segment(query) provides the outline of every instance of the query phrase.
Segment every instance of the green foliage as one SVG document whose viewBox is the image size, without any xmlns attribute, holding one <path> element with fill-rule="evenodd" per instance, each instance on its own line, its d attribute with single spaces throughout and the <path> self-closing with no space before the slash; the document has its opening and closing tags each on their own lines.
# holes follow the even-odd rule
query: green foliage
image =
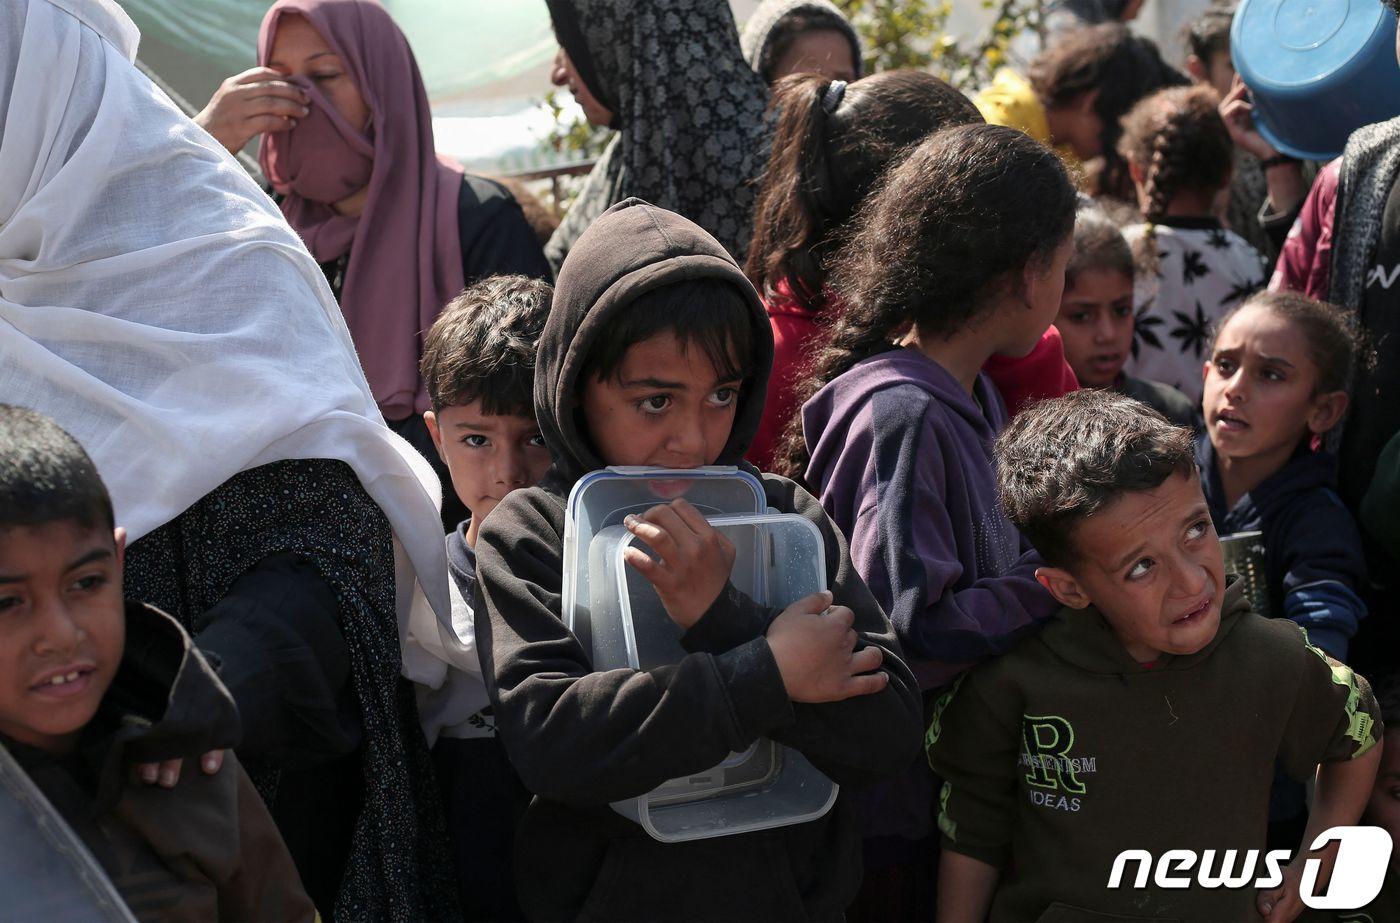
<svg viewBox="0 0 1400 923">
<path fill-rule="evenodd" d="M 954 0 L 834 0 L 856 26 L 865 47 L 865 73 L 901 68 L 927 69 L 968 93 L 989 82 L 997 68 L 1007 63 L 1013 41 L 1024 34 L 1042 34 L 1045 0 L 980 0 L 984 9 L 994 11 L 994 20 L 982 34 L 968 37 L 953 36 L 948 30 Z M 568 162 L 592 160 L 600 156 L 613 134 L 610 130 L 590 125 L 581 116 L 567 117 L 557 91 L 550 92 L 542 102 L 553 117 L 554 127 L 542 144 Z M 566 182 L 558 206 L 566 206 L 578 184 Z"/>
<path fill-rule="evenodd" d="M 951 1 L 936 5 L 908 0 L 834 0 L 860 32 L 865 51 L 865 73 L 902 68 L 925 68 L 930 64 L 936 38 L 941 34 L 952 9 Z"/>
<path fill-rule="evenodd" d="M 1044 0 L 981 0 L 983 8 L 994 11 L 994 21 L 982 35 L 966 38 L 954 36 L 947 29 L 953 9 L 953 0 L 835 0 L 856 26 L 866 47 L 866 73 L 904 67 L 930 70 L 968 93 L 989 81 L 997 68 L 1006 63 L 1012 41 L 1027 32 L 1039 34 L 1043 20 Z"/>
<path fill-rule="evenodd" d="M 560 101 L 560 91 L 552 90 L 543 98 L 542 105 L 550 113 L 553 123 L 553 130 L 545 137 L 543 144 L 566 161 L 596 160 L 602 154 L 613 134 L 611 129 L 593 125 L 580 115 L 566 116 L 565 104 Z"/>
</svg>

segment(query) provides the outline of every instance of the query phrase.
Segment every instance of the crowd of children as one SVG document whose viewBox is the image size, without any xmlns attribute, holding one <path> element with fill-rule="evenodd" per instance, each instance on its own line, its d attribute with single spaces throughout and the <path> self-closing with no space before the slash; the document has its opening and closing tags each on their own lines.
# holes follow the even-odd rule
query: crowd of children
<svg viewBox="0 0 1400 923">
<path fill-rule="evenodd" d="M 1389 268 L 1399 253 L 1393 123 L 1361 132 L 1304 203 L 1290 193 L 1298 165 L 1254 162 L 1268 188 L 1237 185 L 1253 151 L 1246 102 L 1223 68 L 1219 6 L 1189 30 L 1193 85 L 1119 22 L 1066 27 L 1024 74 L 1006 69 L 974 100 L 929 73 L 900 69 L 861 77 L 860 39 L 831 3 L 769 0 L 740 47 L 724 0 L 672 0 L 641 6 L 550 0 L 566 73 L 623 131 L 554 248 L 554 284 L 526 274 L 434 272 L 431 258 L 398 267 L 419 301 L 448 284 L 415 343 L 341 323 L 329 299 L 390 298 L 392 273 L 346 275 L 348 254 L 392 237 L 393 195 L 371 184 L 365 219 L 331 208 L 273 170 L 304 250 L 214 141 L 162 103 L 142 112 L 234 207 L 212 218 L 171 199 L 198 234 L 135 240 L 147 276 L 173 279 L 185 250 L 218 244 L 240 279 L 251 266 L 305 305 L 249 343 L 238 320 L 141 315 L 140 331 L 102 326 L 115 341 L 152 343 L 139 375 L 126 377 L 88 337 L 54 338 L 35 307 L 97 317 L 90 290 L 110 273 L 90 249 L 65 262 L 43 250 L 49 161 L 89 157 L 85 113 L 143 104 L 121 12 L 96 0 L 27 0 L 0 17 L 0 88 L 83 123 L 37 140 L 0 122 L 0 163 L 24 163 L 25 187 L 1 188 L 0 260 L 0 629 L 0 757 L 13 758 L 140 920 L 589 920 L 1290 921 L 1305 913 L 1306 868 L 1337 861 L 1319 834 L 1361 822 L 1400 836 L 1400 663 L 1389 646 L 1400 472 Z M 595 645 L 572 621 L 573 493 L 600 475 L 702 469 L 749 478 L 767 515 L 788 516 L 814 537 L 826 589 L 774 607 L 735 588 L 736 547 L 680 477 L 622 518 L 622 567 L 645 583 L 679 652 L 672 662 L 595 670 Z M 826 807 L 795 821 L 667 839 L 612 806 L 706 771 L 768 740 L 836 785 Z M 316 342 L 322 385 L 235 462 L 236 438 L 176 441 L 162 369 L 199 398 L 200 363 L 182 332 L 241 354 L 251 404 L 289 394 L 286 342 Z M 1277 876 L 1245 874 L 1229 888 L 1144 875 L 1113 887 L 1123 853 L 1253 856 L 1269 846 L 1293 857 Z M 360 0 L 278 0 L 265 25 L 263 59 L 299 34 L 316 54 L 346 54 Z M 208 483 L 148 514 L 140 474 L 161 460 L 134 447 L 128 422 L 177 460 L 210 446 Z M 423 460 L 384 429 L 374 406 L 408 409 L 463 516 L 443 537 L 419 487 L 435 483 Z M 752 68 L 678 123 L 658 114 L 658 91 L 686 94 L 732 58 Z M 73 89 L 18 80 L 50 35 L 71 35 Z M 1272 284 L 1260 249 L 1280 211 L 1302 216 Z M 351 334 L 360 355 L 393 349 L 395 392 L 354 369 Z M 741 196 L 726 196 L 697 151 L 754 174 Z M 413 148 L 413 167 L 439 176 L 453 203 L 472 184 Z M 1378 923 L 1400 903 L 1399 871 L 1361 912 Z M 152 160 L 126 190 L 191 172 Z M 675 72 L 649 87 L 637 61 L 658 53 Z M 265 164 L 294 149 L 295 130 L 265 140 Z M 421 88 L 410 55 L 386 86 Z M 318 108 L 338 92 L 292 81 Z M 315 263 L 333 230 L 340 270 Z M 1236 569 L 1221 540 L 1255 555 Z M 382 160 L 394 131 L 369 129 Z M 620 195 L 653 188 L 665 203 Z"/>
</svg>

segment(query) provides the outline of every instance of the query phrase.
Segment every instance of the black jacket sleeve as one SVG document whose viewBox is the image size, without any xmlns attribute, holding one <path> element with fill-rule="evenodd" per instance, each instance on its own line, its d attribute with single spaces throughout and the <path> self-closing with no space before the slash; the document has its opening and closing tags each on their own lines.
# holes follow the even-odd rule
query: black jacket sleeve
<svg viewBox="0 0 1400 923">
<path fill-rule="evenodd" d="M 469 175 L 464 177 L 459 203 L 458 219 L 464 278 L 466 285 L 494 275 L 517 274 L 552 281 L 553 274 L 539 241 L 525 217 L 520 205 L 505 187 L 485 178 Z"/>
<path fill-rule="evenodd" d="M 298 554 L 281 553 L 267 556 L 243 574 L 218 603 L 195 619 L 195 643 L 217 661 L 220 677 L 235 699 L 242 721 L 242 743 L 237 750 L 245 760 L 267 761 L 284 768 L 305 767 L 334 759 L 353 751 L 360 741 L 350 682 L 350 654 L 339 624 L 339 606 L 335 594 L 312 563 Z"/>
<path fill-rule="evenodd" d="M 553 498 L 538 488 L 512 492 L 484 523 L 477 544 L 480 611 L 474 627 L 484 676 L 500 736 L 526 787 L 543 798 L 580 805 L 599 805 L 644 794 L 669 779 L 706 768 L 790 723 L 793 712 L 770 648 L 761 636 L 721 654 L 692 653 L 676 664 L 648 671 L 620 670 L 592 672 L 588 656 L 561 620 L 563 510 Z"/>
<path fill-rule="evenodd" d="M 1366 607 L 1359 594 L 1367 583 L 1366 564 L 1360 532 L 1352 516 L 1335 493 L 1329 490 L 1314 490 L 1275 524 L 1266 539 L 1275 611 L 1304 627 L 1313 643 L 1337 659 L 1345 661 L 1350 638 L 1356 635 L 1360 619 L 1366 615 Z"/>
<path fill-rule="evenodd" d="M 794 482 L 768 475 L 765 479 L 770 505 L 802 515 L 817 526 L 825 542 L 827 582 L 835 605 L 847 606 L 854 612 L 858 650 L 875 645 L 883 651 L 882 671 L 889 676 L 889 684 L 879 693 L 824 704 L 793 704 L 794 722 L 773 735 L 774 739 L 801 752 L 829 777 L 841 785 L 861 785 L 906 769 L 917 758 L 923 733 L 922 696 L 889 620 L 852 564 L 847 542 L 818 501 Z"/>
</svg>

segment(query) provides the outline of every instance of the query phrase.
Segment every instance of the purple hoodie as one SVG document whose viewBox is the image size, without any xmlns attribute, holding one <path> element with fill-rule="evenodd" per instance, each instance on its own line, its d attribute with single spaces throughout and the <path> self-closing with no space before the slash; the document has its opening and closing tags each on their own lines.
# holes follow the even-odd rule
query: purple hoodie
<svg viewBox="0 0 1400 923">
<path fill-rule="evenodd" d="M 853 564 L 887 613 L 924 690 L 945 685 L 973 663 L 1005 651 L 1060 606 L 1033 578 L 1040 559 L 1003 513 L 997 498 L 992 445 L 1008 418 L 1003 402 L 987 375 L 979 374 L 973 399 L 942 366 L 913 349 L 893 349 L 863 361 L 819 390 L 803 407 L 804 435 L 812 453 L 806 481 L 818 490 L 823 507 L 849 539 Z"/>
</svg>

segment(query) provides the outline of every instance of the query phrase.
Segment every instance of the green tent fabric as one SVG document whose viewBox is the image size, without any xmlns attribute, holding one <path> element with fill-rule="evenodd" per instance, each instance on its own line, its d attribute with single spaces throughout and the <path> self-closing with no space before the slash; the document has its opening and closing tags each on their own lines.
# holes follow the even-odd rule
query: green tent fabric
<svg viewBox="0 0 1400 923">
<path fill-rule="evenodd" d="M 556 47 L 546 6 L 538 2 L 502 2 L 495 0 L 384 0 L 384 4 L 409 38 L 435 108 L 496 84 L 506 83 L 550 61 Z M 141 62 L 194 107 L 200 108 L 224 78 L 254 66 L 259 23 L 272 0 L 123 0 L 123 7 L 142 31 Z"/>
</svg>

